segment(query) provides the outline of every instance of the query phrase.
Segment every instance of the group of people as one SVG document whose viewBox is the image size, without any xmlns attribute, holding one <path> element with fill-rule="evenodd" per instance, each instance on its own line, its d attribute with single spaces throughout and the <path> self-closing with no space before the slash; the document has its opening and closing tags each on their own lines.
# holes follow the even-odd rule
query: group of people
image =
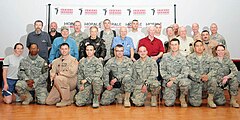
<svg viewBox="0 0 240 120">
<path fill-rule="evenodd" d="M 216 23 L 210 24 L 211 36 L 209 30 L 203 30 L 200 34 L 197 22 L 192 25 L 193 36 L 189 37 L 185 27 L 179 27 L 177 23 L 166 28 L 166 36 L 162 34 L 162 27 L 161 22 L 147 28 L 148 34 L 147 36 L 138 30 L 138 20 L 133 20 L 131 25 L 133 27 L 129 33 L 126 26 L 122 26 L 119 30 L 119 37 L 116 33 L 116 31 L 111 29 L 111 22 L 108 18 L 103 21 L 104 29 L 99 33 L 98 27 L 94 26 L 90 27 L 90 36 L 81 31 L 81 21 L 74 21 L 74 32 L 69 35 L 69 28 L 65 26 L 61 26 L 61 33 L 57 32 L 57 25 L 55 21 L 50 24 L 51 28 L 49 33 L 42 31 L 43 22 L 39 20 L 34 22 L 35 30 L 27 36 L 27 46 L 30 54 L 26 57 L 21 56 L 24 46 L 20 43 L 15 44 L 13 55 L 7 56 L 3 62 L 3 87 L 2 92 L 4 103 L 12 103 L 12 101 L 20 101 L 25 105 L 29 104 L 34 101 L 39 104 L 55 105 L 59 107 L 67 106 L 74 103 L 78 106 L 83 106 L 91 104 L 93 108 L 97 108 L 101 105 L 109 105 L 115 102 L 122 104 L 126 107 L 130 107 L 132 104 L 136 106 L 143 106 L 149 93 L 151 93 L 151 106 L 156 107 L 158 104 L 158 96 L 164 100 L 165 106 L 174 106 L 175 100 L 179 97 L 181 107 L 194 106 L 201 106 L 203 97 L 207 95 L 207 102 L 209 107 L 215 108 L 219 105 L 223 105 L 227 102 L 223 91 L 227 87 L 231 98 L 230 105 L 236 108 L 240 108 L 236 98 L 238 94 L 237 68 L 231 60 L 230 55 L 226 48 L 226 41 L 217 31 L 218 29 Z M 47 86 L 51 86 L 50 93 L 49 91 Z"/>
</svg>

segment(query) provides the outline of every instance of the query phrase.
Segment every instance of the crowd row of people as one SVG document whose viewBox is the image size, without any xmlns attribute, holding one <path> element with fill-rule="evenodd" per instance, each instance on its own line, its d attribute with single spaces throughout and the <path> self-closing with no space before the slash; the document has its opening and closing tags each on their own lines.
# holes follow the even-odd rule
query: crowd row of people
<svg viewBox="0 0 240 120">
<path fill-rule="evenodd" d="M 202 33 L 198 32 L 199 26 L 196 22 L 192 25 L 193 33 L 192 37 L 186 36 L 186 28 L 175 24 L 166 28 L 167 37 L 161 34 L 161 24 L 147 27 L 148 35 L 146 36 L 138 30 L 138 20 L 132 20 L 132 29 L 128 34 L 127 27 L 121 26 L 117 37 L 116 31 L 111 29 L 111 22 L 108 18 L 103 21 L 105 29 L 101 31 L 98 38 L 98 28 L 95 26 L 90 27 L 90 34 L 89 38 L 84 32 L 81 32 L 81 21 L 74 21 L 74 33 L 69 34 L 69 29 L 65 26 L 61 26 L 61 34 L 57 32 L 57 26 L 56 22 L 51 22 L 51 31 L 48 33 L 42 31 L 43 22 L 39 20 L 34 22 L 35 31 L 29 34 L 27 38 L 27 46 L 29 50 L 29 55 L 24 58 L 21 56 L 23 49 L 23 44 L 17 43 L 14 47 L 14 54 L 6 57 L 3 63 L 3 78 L 4 76 L 3 90 L 4 102 L 11 103 L 13 99 L 22 101 L 22 104 L 28 104 L 34 100 L 39 104 L 55 105 L 59 107 L 70 105 L 74 103 L 78 106 L 82 106 L 92 104 L 92 107 L 96 108 L 100 105 L 108 105 L 114 102 L 123 103 L 125 107 L 131 107 L 130 98 L 135 106 L 143 106 L 149 91 L 151 94 L 151 106 L 157 106 L 157 97 L 160 92 L 166 106 L 173 106 L 177 97 L 176 93 L 180 89 L 180 97 L 181 107 L 187 107 L 186 98 L 191 106 L 200 106 L 202 102 L 202 92 L 207 92 L 208 96 L 208 104 L 211 108 L 215 108 L 219 105 L 224 105 L 226 101 L 223 88 L 227 85 L 231 96 L 230 105 L 237 108 L 239 107 L 236 98 L 238 91 L 237 69 L 229 57 L 230 55 L 226 48 L 226 43 L 223 37 L 217 33 L 217 26 L 214 22 L 210 27 L 212 35 L 211 36 L 208 30 L 203 30 Z M 47 78 L 49 77 L 51 89 L 49 94 L 47 88 Z"/>
</svg>

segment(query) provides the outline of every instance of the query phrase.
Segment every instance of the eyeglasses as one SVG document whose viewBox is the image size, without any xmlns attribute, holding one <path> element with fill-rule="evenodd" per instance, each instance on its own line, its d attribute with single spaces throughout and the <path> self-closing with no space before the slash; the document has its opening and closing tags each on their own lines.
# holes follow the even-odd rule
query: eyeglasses
<svg viewBox="0 0 240 120">
<path fill-rule="evenodd" d="M 124 50 L 114 50 L 117 52 L 124 52 Z"/>
</svg>

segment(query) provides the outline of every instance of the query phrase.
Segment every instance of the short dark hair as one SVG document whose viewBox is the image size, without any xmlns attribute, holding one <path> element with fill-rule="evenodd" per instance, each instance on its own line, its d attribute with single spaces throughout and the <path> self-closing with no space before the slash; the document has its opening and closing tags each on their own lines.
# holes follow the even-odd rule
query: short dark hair
<svg viewBox="0 0 240 120">
<path fill-rule="evenodd" d="M 103 23 L 107 21 L 111 22 L 110 19 L 105 19 L 103 22 Z"/>
<path fill-rule="evenodd" d="M 180 41 L 176 38 L 172 38 L 174 39 L 171 39 L 169 43 L 171 44 L 172 41 L 177 41 L 180 46 Z"/>
<path fill-rule="evenodd" d="M 22 43 L 16 43 L 14 46 L 14 48 L 15 50 L 18 45 L 22 46 L 22 49 L 24 49 L 24 47 Z"/>
<path fill-rule="evenodd" d="M 78 21 L 76 21 L 72 24 L 75 25 L 75 23 L 79 22 L 81 26 L 81 22 L 77 20 Z"/>
<path fill-rule="evenodd" d="M 155 23 L 154 27 L 155 26 L 156 28 L 157 25 L 161 25 L 161 23 Z"/>
<path fill-rule="evenodd" d="M 63 43 L 60 45 L 60 49 L 62 46 L 68 46 L 69 49 L 69 44 L 67 43 Z"/>
<path fill-rule="evenodd" d="M 197 42 L 198 42 L 202 43 L 203 46 L 203 43 L 201 40 L 196 40 L 194 43 L 194 48 Z"/>
<path fill-rule="evenodd" d="M 124 48 L 124 46 L 120 44 L 118 44 L 114 47 L 116 48 L 119 47 L 117 48 L 122 48 L 120 47 Z"/>
<path fill-rule="evenodd" d="M 41 23 L 43 27 L 43 22 L 40 20 L 36 20 L 34 23 L 35 26 L 37 22 L 41 22 Z"/>
<path fill-rule="evenodd" d="M 36 45 L 38 49 L 38 44 L 36 43 L 30 43 L 28 47 L 29 50 L 32 45 Z"/>
<path fill-rule="evenodd" d="M 222 44 L 218 44 L 215 48 L 216 51 L 218 47 L 223 47 L 225 51 L 225 46 Z"/>
<path fill-rule="evenodd" d="M 94 50 L 96 49 L 94 45 L 90 43 L 88 44 L 87 44 L 85 48 L 87 48 L 87 46 L 91 46 L 95 49 Z"/>
<path fill-rule="evenodd" d="M 207 32 L 209 35 L 209 31 L 207 30 L 203 30 L 202 33 Z"/>
<path fill-rule="evenodd" d="M 135 19 L 133 20 L 132 21 L 132 22 L 136 21 L 137 23 L 138 21 L 139 20 Z"/>
</svg>

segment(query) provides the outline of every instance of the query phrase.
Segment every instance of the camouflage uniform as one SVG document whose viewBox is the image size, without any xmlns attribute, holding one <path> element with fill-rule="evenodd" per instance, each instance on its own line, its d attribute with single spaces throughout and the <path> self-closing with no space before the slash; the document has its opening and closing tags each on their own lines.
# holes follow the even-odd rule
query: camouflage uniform
<svg viewBox="0 0 240 120">
<path fill-rule="evenodd" d="M 103 30 L 102 34 L 103 32 L 102 39 L 105 40 L 106 50 L 106 56 L 104 60 L 107 60 L 111 58 L 111 54 L 113 54 L 110 52 L 113 52 L 111 49 L 113 38 L 116 37 L 113 31 L 114 30 L 110 30 L 110 32 L 108 33 Z"/>
<path fill-rule="evenodd" d="M 189 103 L 193 106 L 200 106 L 202 102 L 202 89 L 203 85 L 206 85 L 208 90 L 209 95 L 210 94 L 214 94 L 214 93 L 216 89 L 216 81 L 215 81 L 211 78 L 212 76 L 212 72 L 210 72 L 211 67 L 212 63 L 212 57 L 210 57 L 207 53 L 203 53 L 200 59 L 196 53 L 192 53 L 187 57 L 188 63 L 189 69 L 190 67 L 189 74 L 190 75 L 188 75 L 191 80 L 191 88 L 189 91 Z M 208 80 L 207 82 L 203 82 L 201 79 L 201 75 L 208 75 Z"/>
<path fill-rule="evenodd" d="M 207 41 L 203 41 L 205 50 L 203 50 L 211 56 L 216 56 L 216 53 L 215 48 L 218 44 L 219 43 L 215 40 L 209 40 Z M 229 59 L 230 58 L 230 54 L 228 50 L 226 48 L 225 50 L 225 57 L 226 55 Z"/>
<path fill-rule="evenodd" d="M 219 43 L 217 44 L 224 44 L 222 45 L 226 46 L 226 42 L 224 37 L 218 33 L 214 34 L 216 35 L 211 35 L 210 38 L 211 40 L 215 40 Z"/>
<path fill-rule="evenodd" d="M 238 95 L 238 84 L 237 75 L 238 71 L 236 66 L 235 65 L 232 61 L 232 60 L 226 57 L 224 57 L 224 58 L 221 62 L 218 58 L 214 58 L 214 61 L 213 70 L 215 74 L 215 76 L 213 78 L 214 80 L 215 78 L 218 83 L 218 86 L 216 92 L 214 96 L 214 102 L 218 105 L 224 105 L 226 103 L 226 99 L 224 95 L 224 90 L 219 86 L 222 81 L 222 79 L 224 76 L 228 76 L 231 78 L 228 81 L 229 92 L 232 100 L 232 96 L 233 97 Z"/>
<path fill-rule="evenodd" d="M 140 59 L 137 60 L 133 65 L 133 74 L 132 78 L 134 83 L 133 85 L 134 89 L 133 94 L 131 98 L 131 99 L 136 106 L 140 106 L 144 105 L 145 99 L 146 101 L 147 93 L 148 92 L 143 93 L 142 91 L 141 93 L 142 86 L 145 85 L 148 87 L 148 91 L 150 91 L 152 96 L 154 96 L 156 97 L 160 89 L 160 83 L 157 79 L 158 73 L 158 67 L 156 61 L 149 57 L 146 57 L 148 58 L 144 61 L 143 61 Z"/>
<path fill-rule="evenodd" d="M 189 69 L 187 66 L 187 61 L 185 57 L 180 53 L 173 57 L 171 54 L 173 53 L 171 52 L 164 54 L 162 59 L 160 63 L 160 72 L 164 80 L 163 83 L 163 87 L 165 87 L 164 91 L 163 92 L 163 98 L 165 101 L 165 105 L 168 106 L 173 106 L 175 102 L 176 97 L 176 93 L 178 86 L 180 89 L 182 99 L 180 99 L 181 103 L 181 105 L 184 104 L 185 105 L 181 107 L 186 107 L 185 96 L 187 95 L 190 84 L 191 81 L 187 78 L 189 70 Z M 176 79 L 173 83 L 171 87 L 167 87 L 167 83 L 169 82 L 171 77 L 176 77 Z M 184 101 L 181 101 L 183 99 L 184 97 Z"/>
<path fill-rule="evenodd" d="M 56 75 L 54 79 L 54 84 L 46 100 L 46 104 L 50 105 L 57 104 L 56 106 L 64 106 L 69 105 L 74 102 L 73 99 L 76 92 L 77 79 L 77 75 L 78 63 L 77 59 L 70 55 L 64 59 L 63 59 L 62 55 L 61 57 L 54 60 L 52 64 L 52 68 L 50 72 L 50 76 L 52 77 L 52 76 Z M 59 103 L 57 102 L 61 102 Z"/>
<path fill-rule="evenodd" d="M 127 58 L 128 57 L 123 56 L 123 60 L 120 62 L 117 61 L 115 57 L 108 60 L 108 61 L 105 65 L 103 74 L 103 78 L 104 86 L 106 87 L 110 85 L 109 80 L 109 72 L 112 71 L 113 75 L 117 78 L 120 83 L 121 81 L 121 88 L 114 88 L 111 90 L 106 90 L 104 91 L 102 96 L 101 101 L 100 103 L 103 105 L 108 105 L 115 101 L 115 97 L 120 93 L 125 93 L 123 92 L 131 93 L 132 91 L 132 77 L 131 79 L 132 73 L 132 63 L 131 59 Z"/>
<path fill-rule="evenodd" d="M 76 42 L 77 47 L 78 45 L 78 51 L 80 49 L 79 46 L 80 42 L 89 37 L 88 36 L 86 33 L 82 32 L 80 32 L 76 37 L 75 32 L 74 32 L 69 35 L 69 36 L 73 38 Z"/>
<path fill-rule="evenodd" d="M 18 73 L 19 80 L 17 81 L 15 89 L 20 96 L 21 97 L 26 97 L 22 104 L 29 104 L 33 99 L 30 93 L 30 91 L 35 91 L 36 101 L 39 104 L 45 104 L 45 101 L 48 93 L 47 90 L 47 84 L 46 80 L 48 76 L 48 66 L 45 60 L 38 55 L 33 57 L 29 55 L 21 60 Z M 33 88 L 28 87 L 26 80 L 33 80 L 34 82 Z M 25 100 L 25 103 L 24 102 Z"/>
<path fill-rule="evenodd" d="M 80 86 L 84 85 L 84 89 L 82 91 L 80 90 L 75 97 L 77 106 L 83 106 L 92 103 L 92 92 L 98 101 L 98 96 L 99 96 L 102 90 L 103 82 L 101 79 L 103 72 L 103 68 L 102 64 L 100 60 L 94 56 L 91 60 L 88 61 L 87 58 L 82 58 L 80 61 L 78 68 L 78 82 L 77 84 L 79 89 L 80 87 Z M 87 80 L 87 83 L 83 84 L 80 82 L 83 80 Z"/>
</svg>

